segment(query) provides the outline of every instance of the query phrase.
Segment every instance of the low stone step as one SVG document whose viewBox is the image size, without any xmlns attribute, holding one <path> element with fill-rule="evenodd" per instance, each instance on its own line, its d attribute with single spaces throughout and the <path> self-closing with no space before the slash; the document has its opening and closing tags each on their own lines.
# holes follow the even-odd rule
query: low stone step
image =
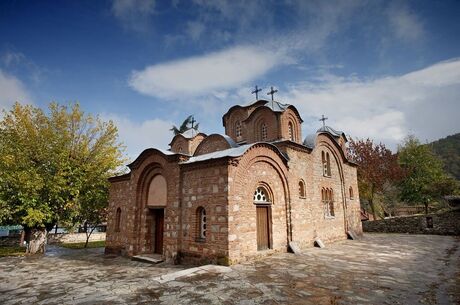
<svg viewBox="0 0 460 305">
<path fill-rule="evenodd" d="M 157 264 L 163 262 L 164 260 L 161 254 L 143 254 L 141 255 L 137 255 L 132 257 L 132 260 L 148 263 L 153 264 Z"/>
</svg>

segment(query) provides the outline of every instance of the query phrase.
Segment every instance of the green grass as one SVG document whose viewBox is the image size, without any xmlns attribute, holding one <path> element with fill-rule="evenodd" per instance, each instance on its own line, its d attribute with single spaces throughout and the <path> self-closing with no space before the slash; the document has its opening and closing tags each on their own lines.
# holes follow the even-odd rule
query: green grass
<svg viewBox="0 0 460 305">
<path fill-rule="evenodd" d="M 10 246 L 8 247 L 0 247 L 0 257 L 9 256 L 18 256 L 25 255 L 26 248 L 24 247 L 14 246 Z"/>
<path fill-rule="evenodd" d="M 85 243 L 86 242 L 81 242 L 77 243 L 63 243 L 59 244 L 59 246 L 72 249 L 84 249 Z M 87 248 L 96 248 L 105 247 L 105 241 L 91 241 L 93 242 L 89 242 Z"/>
</svg>

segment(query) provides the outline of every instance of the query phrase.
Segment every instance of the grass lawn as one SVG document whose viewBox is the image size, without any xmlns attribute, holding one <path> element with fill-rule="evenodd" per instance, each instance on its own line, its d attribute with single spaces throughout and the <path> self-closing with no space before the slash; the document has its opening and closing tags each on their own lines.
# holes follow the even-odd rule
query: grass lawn
<svg viewBox="0 0 460 305">
<path fill-rule="evenodd" d="M 57 246 L 59 246 L 72 249 L 83 249 L 85 245 L 85 242 L 81 242 L 77 243 L 62 243 Z M 96 248 L 105 247 L 105 241 L 91 241 L 93 242 L 89 242 L 87 248 Z"/>
<path fill-rule="evenodd" d="M 16 256 L 25 255 L 26 248 L 24 247 L 14 246 L 10 246 L 8 247 L 0 247 L 0 257 L 9 256 Z"/>
</svg>

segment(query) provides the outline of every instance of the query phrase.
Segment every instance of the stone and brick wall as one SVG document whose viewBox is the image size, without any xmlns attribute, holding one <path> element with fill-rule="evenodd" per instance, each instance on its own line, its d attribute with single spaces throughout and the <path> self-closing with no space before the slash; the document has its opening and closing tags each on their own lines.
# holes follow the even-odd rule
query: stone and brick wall
<svg viewBox="0 0 460 305">
<path fill-rule="evenodd" d="M 391 218 L 387 219 L 368 221 L 363 222 L 363 228 L 364 232 L 396 233 L 425 234 L 448 235 L 460 235 L 460 209 L 425 215 L 417 215 Z M 428 228 L 427 217 L 431 217 L 433 228 Z"/>
<path fill-rule="evenodd" d="M 180 255 L 183 261 L 206 262 L 217 262 L 218 258 L 228 256 L 228 228 L 227 193 L 228 189 L 227 178 L 227 164 L 224 159 L 224 162 L 216 162 L 204 165 L 196 164 L 186 165 L 181 167 L 182 173 L 182 231 L 180 245 Z M 200 239 L 198 226 L 199 216 L 197 213 L 199 208 L 204 208 L 206 213 L 206 238 Z"/>
</svg>

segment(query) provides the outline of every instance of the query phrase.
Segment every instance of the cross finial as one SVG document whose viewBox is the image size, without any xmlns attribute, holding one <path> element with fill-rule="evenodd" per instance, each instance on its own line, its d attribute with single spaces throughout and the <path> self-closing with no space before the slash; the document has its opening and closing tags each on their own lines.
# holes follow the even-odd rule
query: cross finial
<svg viewBox="0 0 460 305">
<path fill-rule="evenodd" d="M 267 95 L 271 95 L 272 97 L 272 101 L 274 101 L 274 95 L 277 91 L 278 93 L 278 90 L 276 90 L 272 87 L 274 86 L 271 86 L 271 91 L 267 93 Z"/>
<path fill-rule="evenodd" d="M 258 88 L 257 84 L 255 87 L 255 90 L 251 92 L 251 94 L 255 94 L 256 96 L 256 102 L 258 99 L 258 92 L 262 91 L 262 89 Z"/>
<path fill-rule="evenodd" d="M 321 121 L 322 121 L 323 125 L 324 128 L 325 126 L 325 122 L 328 118 L 323 115 L 322 114 L 322 118 L 318 120 Z"/>
<path fill-rule="evenodd" d="M 195 124 L 196 122 L 194 118 L 194 116 L 192 116 L 190 123 L 191 123 L 191 127 L 193 130 L 194 126 L 194 122 Z"/>
</svg>

